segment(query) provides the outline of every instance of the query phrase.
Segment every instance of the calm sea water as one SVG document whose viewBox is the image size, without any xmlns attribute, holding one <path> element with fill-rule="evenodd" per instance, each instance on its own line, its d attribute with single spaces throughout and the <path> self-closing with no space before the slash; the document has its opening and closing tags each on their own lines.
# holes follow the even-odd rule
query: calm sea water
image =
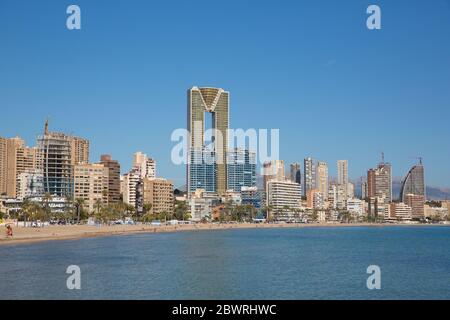
<svg viewBox="0 0 450 320">
<path fill-rule="evenodd" d="M 355 227 L 351 228 L 318 228 L 211 231 L 121 236 L 0 247 L 0 299 L 6 299 L 450 299 L 450 227 L 387 227 L 379 228 Z M 70 265 L 78 265 L 81 269 L 82 290 L 71 291 L 66 288 L 66 268 Z M 371 291 L 365 286 L 368 276 L 366 272 L 368 265 L 378 265 L 381 269 L 382 290 Z"/>
</svg>

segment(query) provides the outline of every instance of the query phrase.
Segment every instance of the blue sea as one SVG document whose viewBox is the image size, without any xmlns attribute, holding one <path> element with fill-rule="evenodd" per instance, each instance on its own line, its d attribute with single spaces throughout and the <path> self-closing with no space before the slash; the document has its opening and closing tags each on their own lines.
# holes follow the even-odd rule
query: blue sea
<svg viewBox="0 0 450 320">
<path fill-rule="evenodd" d="M 183 232 L 159 234 L 144 234 L 83 239 L 79 240 L 46 242 L 33 244 L 0 246 L 0 299 L 212 299 L 285 299 L 289 300 L 306 299 L 450 299 L 450 228 L 427 226 L 393 227 L 364 227 L 268 229 L 253 229 Z M 81 290 L 69 290 L 65 282 L 69 276 L 66 272 L 69 265 L 78 265 L 81 272 Z M 367 269 L 371 265 L 379 266 L 381 271 L 381 290 L 368 290 L 366 283 L 368 278 Z"/>
</svg>

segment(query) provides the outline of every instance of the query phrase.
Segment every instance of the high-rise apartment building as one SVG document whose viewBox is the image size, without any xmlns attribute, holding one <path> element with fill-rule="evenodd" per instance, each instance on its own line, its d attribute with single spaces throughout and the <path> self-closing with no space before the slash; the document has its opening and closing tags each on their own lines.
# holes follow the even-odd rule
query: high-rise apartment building
<svg viewBox="0 0 450 320">
<path fill-rule="evenodd" d="M 285 175 L 285 170 L 284 161 L 282 160 L 273 160 L 271 161 L 265 162 L 263 165 L 263 177 L 264 189 L 266 192 L 267 188 L 267 183 L 272 180 L 282 181 L 286 180 Z"/>
<path fill-rule="evenodd" d="M 390 163 L 381 162 L 377 168 L 371 169 L 368 170 L 367 181 L 368 197 L 377 197 L 381 198 L 384 197 L 388 203 L 392 201 L 392 171 Z"/>
<path fill-rule="evenodd" d="M 361 184 L 361 199 L 366 199 L 368 196 L 368 186 L 367 181 L 362 181 Z"/>
<path fill-rule="evenodd" d="M 316 187 L 318 190 L 322 195 L 324 201 L 327 201 L 328 197 L 328 166 L 326 162 L 320 161 L 319 161 L 317 165 L 316 182 Z"/>
<path fill-rule="evenodd" d="M 304 159 L 304 174 L 303 176 L 304 180 L 303 187 L 303 192 L 304 196 L 307 196 L 309 190 L 316 189 L 316 164 L 314 159 L 310 157 Z"/>
<path fill-rule="evenodd" d="M 148 178 L 155 178 L 156 176 L 156 162 L 154 159 L 150 158 L 145 154 L 141 152 L 134 153 L 133 166 L 139 168 L 141 175 L 141 179 Z"/>
<path fill-rule="evenodd" d="M 78 164 L 74 166 L 74 199 L 83 199 L 85 202 L 85 207 L 89 212 L 93 212 L 97 209 L 96 206 L 98 202 L 104 205 L 108 204 L 109 169 L 101 164 Z"/>
<path fill-rule="evenodd" d="M 7 191 L 6 190 L 7 170 L 7 139 L 2 137 L 0 137 L 0 196 L 2 195 L 6 195 Z"/>
<path fill-rule="evenodd" d="M 190 133 L 190 139 L 188 155 L 187 176 L 187 186 L 189 196 L 198 189 L 204 189 L 205 184 L 214 183 L 214 189 L 210 192 L 216 192 L 220 195 L 225 195 L 227 187 L 227 174 L 226 157 L 228 149 L 229 107 L 229 92 L 219 88 L 194 87 L 188 90 L 188 119 L 187 128 Z M 208 113 L 212 115 L 213 145 L 212 150 L 207 150 L 205 142 L 205 114 Z M 205 162 L 204 155 L 212 155 L 212 163 Z M 210 174 L 210 165 L 213 165 L 214 173 Z M 214 181 L 205 181 L 205 179 L 214 179 Z"/>
<path fill-rule="evenodd" d="M 291 181 L 296 183 L 298 184 L 302 184 L 301 173 L 301 167 L 300 163 L 294 163 L 290 165 L 290 177 Z"/>
<path fill-rule="evenodd" d="M 82 164 L 86 164 L 89 163 L 90 149 L 90 143 L 88 140 L 81 138 L 72 136 L 70 137 L 71 151 L 71 155 L 72 165 Z"/>
<path fill-rule="evenodd" d="M 233 150 L 228 152 L 227 157 L 227 181 L 228 185 L 227 189 L 232 190 L 236 192 L 240 192 L 243 187 L 252 187 L 256 186 L 256 153 L 247 150 L 237 148 Z"/>
<path fill-rule="evenodd" d="M 355 196 L 355 185 L 353 183 L 349 182 L 347 185 L 347 199 L 352 198 L 356 197 Z"/>
<path fill-rule="evenodd" d="M 108 203 L 113 204 L 111 203 L 116 203 L 120 202 L 121 198 L 120 165 L 118 161 L 112 159 L 111 155 L 102 155 L 100 161 L 101 164 L 109 170 L 108 179 Z"/>
<path fill-rule="evenodd" d="M 338 181 L 337 179 L 338 185 L 342 185 L 344 192 L 344 196 L 347 200 L 348 196 L 348 184 L 349 180 L 348 175 L 348 161 L 346 160 L 339 160 L 337 161 Z"/>
<path fill-rule="evenodd" d="M 174 212 L 174 205 L 173 186 L 172 182 L 165 179 L 159 178 L 144 178 L 143 181 L 143 203 L 152 205 L 150 213 L 155 214 L 160 214 L 164 213 L 171 214 Z"/>
<path fill-rule="evenodd" d="M 141 173 L 139 168 L 134 167 L 130 172 L 126 173 L 123 177 L 123 201 L 127 204 L 137 208 L 140 202 L 139 195 L 139 185 L 141 182 Z"/>
<path fill-rule="evenodd" d="M 25 146 L 25 141 L 18 137 L 13 138 L 0 138 L 0 194 L 5 194 L 9 197 L 16 198 L 19 192 L 19 178 L 22 173 L 25 173 L 35 171 L 37 167 L 38 151 L 36 148 L 32 148 Z"/>
</svg>

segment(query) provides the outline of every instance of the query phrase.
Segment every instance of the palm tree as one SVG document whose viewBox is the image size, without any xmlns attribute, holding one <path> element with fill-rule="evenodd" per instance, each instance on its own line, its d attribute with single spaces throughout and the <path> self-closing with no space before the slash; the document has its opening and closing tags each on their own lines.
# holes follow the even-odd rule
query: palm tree
<svg viewBox="0 0 450 320">
<path fill-rule="evenodd" d="M 64 209 L 64 215 L 66 220 L 70 220 L 69 219 L 73 221 L 74 220 L 75 212 L 74 198 L 72 196 L 68 195 L 65 197 L 66 201 L 66 205 Z"/>
<path fill-rule="evenodd" d="M 29 205 L 27 210 L 32 222 L 36 222 L 38 220 L 44 220 L 48 217 L 47 216 L 46 212 L 43 206 L 35 202 L 31 202 Z"/>
<path fill-rule="evenodd" d="M 96 210 L 96 211 L 98 215 L 103 207 L 103 203 L 102 199 L 99 198 L 95 200 L 94 207 Z"/>
<path fill-rule="evenodd" d="M 178 199 L 175 203 L 174 213 L 177 220 L 186 220 L 188 209 L 185 201 L 178 201 Z"/>
<path fill-rule="evenodd" d="M 137 217 L 138 219 L 143 221 L 144 222 L 149 222 L 153 220 L 153 215 L 151 211 L 152 211 L 153 205 L 150 203 L 144 203 L 143 206 L 143 213 L 141 218 Z"/>
<path fill-rule="evenodd" d="M 266 221 L 268 222 L 270 219 L 272 214 L 273 206 L 271 205 L 267 205 L 263 207 L 263 210 L 266 214 Z"/>
<path fill-rule="evenodd" d="M 30 199 L 24 199 L 22 203 L 21 210 L 20 210 L 23 216 L 24 220 L 24 225 L 26 228 L 27 224 L 27 220 L 29 213 L 31 210 L 31 202 L 28 200 Z"/>
<path fill-rule="evenodd" d="M 81 223 L 80 222 L 80 215 L 82 210 L 84 210 L 85 202 L 86 201 L 82 198 L 77 198 L 75 201 L 75 205 L 77 209 L 77 224 Z"/>
<path fill-rule="evenodd" d="M 49 193 L 45 193 L 42 199 L 43 201 L 43 206 L 45 210 L 46 210 L 49 215 L 50 213 L 50 208 L 49 204 L 52 200 L 53 198 L 51 194 Z"/>
</svg>

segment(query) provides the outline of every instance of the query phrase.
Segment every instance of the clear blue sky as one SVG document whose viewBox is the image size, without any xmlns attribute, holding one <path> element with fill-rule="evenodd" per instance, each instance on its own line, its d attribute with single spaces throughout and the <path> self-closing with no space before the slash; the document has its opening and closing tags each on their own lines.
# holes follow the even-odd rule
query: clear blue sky
<svg viewBox="0 0 450 320">
<path fill-rule="evenodd" d="M 186 124 L 186 90 L 193 85 L 223 87 L 231 92 L 231 127 L 236 128 L 280 128 L 282 159 L 289 163 L 309 156 L 328 161 L 331 175 L 336 173 L 336 159 L 348 159 L 351 178 L 359 177 L 378 163 L 381 150 L 393 165 L 394 176 L 403 176 L 415 161 L 411 156 L 422 155 L 425 160 L 427 184 L 450 187 L 450 4 L 450 0 L 342 1 L 286 1 L 238 0 L 216 1 L 155 1 L 45 0 L 39 1 L 1 0 L 0 8 L 0 136 L 21 136 L 34 146 L 36 135 L 42 131 L 45 118 L 50 117 L 52 129 L 83 136 L 91 140 L 91 160 L 96 161 L 102 153 L 111 153 L 128 171 L 134 151 L 140 150 L 157 159 L 159 175 L 175 180 L 175 185 L 183 185 L 185 168 L 171 165 L 171 131 Z M 366 27 L 366 9 L 369 4 L 379 4 L 382 10 L 382 31 L 369 31 Z M 82 31 L 66 30 L 66 7 L 71 4 L 80 5 L 82 12 Z"/>
</svg>

